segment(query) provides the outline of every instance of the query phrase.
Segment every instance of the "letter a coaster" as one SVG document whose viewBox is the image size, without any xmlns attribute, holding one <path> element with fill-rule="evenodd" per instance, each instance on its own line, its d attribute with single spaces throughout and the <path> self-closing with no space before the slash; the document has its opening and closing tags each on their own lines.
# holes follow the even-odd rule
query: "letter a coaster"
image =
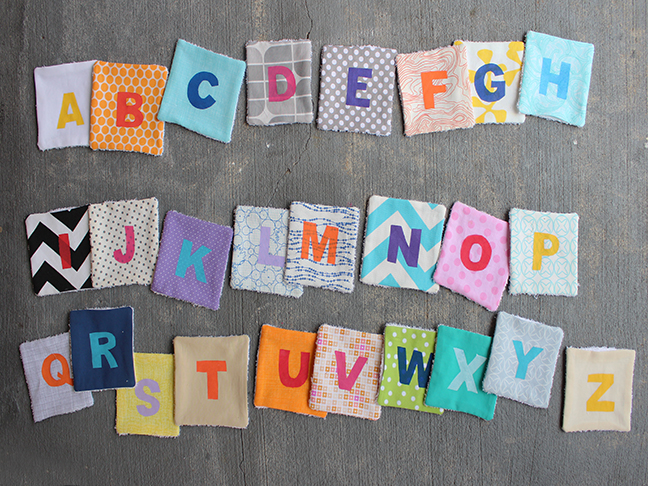
<svg viewBox="0 0 648 486">
<path fill-rule="evenodd" d="M 387 136 L 391 134 L 393 94 L 395 83 L 395 64 L 396 50 L 372 46 L 341 46 L 329 45 L 323 47 L 317 127 L 322 130 L 344 131 Z"/>
<path fill-rule="evenodd" d="M 168 73 L 166 67 L 157 65 L 144 65 L 113 63 L 97 61 L 94 66 L 91 121 L 90 146 L 93 150 L 113 150 L 139 152 L 154 155 L 163 155 L 164 122 L 159 120 L 157 116 L 164 91 Z"/>
<path fill-rule="evenodd" d="M 134 362 L 133 357 L 134 344 L 133 335 L 133 310 L 130 306 L 121 308 L 76 310 L 70 312 L 70 330 L 72 365 L 74 376 L 74 391 L 103 390 L 121 388 L 131 388 L 135 386 Z"/>
<path fill-rule="evenodd" d="M 312 51 L 311 40 L 258 41 L 251 41 L 246 44 L 247 60 L 247 124 L 252 125 L 273 125 L 293 123 L 311 123 L 313 116 L 313 109 L 311 95 L 311 65 Z"/>
<path fill-rule="evenodd" d="M 324 324 L 318 330 L 316 352 L 309 403 L 311 409 L 373 420 L 380 419 L 381 409 L 377 402 L 383 351 L 383 336 L 354 330 L 335 327 Z"/>
<path fill-rule="evenodd" d="M 153 292 L 208 308 L 214 310 L 218 310 L 224 280 L 228 256 L 231 245 L 233 232 L 232 228 L 190 217 L 174 211 L 169 211 L 165 218 L 159 255 L 151 288 Z"/>
<path fill-rule="evenodd" d="M 383 371 L 378 401 L 379 405 L 442 414 L 443 410 L 438 408 L 425 406 L 424 400 L 434 357 L 435 340 L 436 332 L 429 330 L 402 326 L 395 324 L 387 324 L 384 333 L 385 346 L 384 351 Z"/>
<path fill-rule="evenodd" d="M 501 312 L 499 312 L 491 352 L 482 387 L 485 392 L 518 401 L 537 408 L 548 408 L 556 363 L 563 337 L 562 329 L 545 325 L 531 320 Z"/>
<path fill-rule="evenodd" d="M 438 293 L 439 287 L 432 279 L 439 254 L 446 212 L 446 207 L 437 204 L 383 197 L 374 195 L 369 199 L 366 224 L 361 277 L 362 282 L 366 284 L 389 287 L 417 289 L 430 293 Z"/>
<path fill-rule="evenodd" d="M 38 422 L 53 416 L 70 413 L 89 407 L 94 404 L 91 392 L 74 392 L 70 364 L 70 334 L 66 333 L 20 344 L 20 352 L 24 371 L 29 391 L 34 422 Z"/>
<path fill-rule="evenodd" d="M 511 237 L 510 268 L 511 278 L 509 290 L 511 294 L 553 295 L 576 296 L 578 292 L 578 232 L 579 216 L 574 213 L 565 214 L 512 209 L 509 218 Z"/>
<path fill-rule="evenodd" d="M 327 416 L 326 412 L 311 409 L 308 404 L 313 366 L 315 359 L 317 334 L 277 328 L 269 325 L 262 325 L 257 360 L 256 383 L 254 405 L 258 408 L 270 408 L 323 418 Z"/>
<path fill-rule="evenodd" d="M 492 311 L 496 311 L 498 307 L 509 276 L 509 244 L 508 223 L 456 201 L 447 224 L 438 264 L 433 278 L 440 285 L 460 294 Z"/>
<path fill-rule="evenodd" d="M 633 380 L 635 356 L 635 350 L 607 348 L 566 348 L 566 378 L 563 423 L 563 430 L 567 432 L 586 431 L 630 431 L 633 393 Z"/>
<path fill-rule="evenodd" d="M 202 48 L 179 39 L 177 43 L 167 87 L 165 91 L 159 115 L 160 120 L 177 124 L 207 137 L 226 143 L 230 142 L 239 94 L 245 71 L 245 62 L 227 57 Z"/>
<path fill-rule="evenodd" d="M 175 423 L 181 425 L 225 426 L 236 428 L 247 428 L 248 420 L 247 387 L 249 344 L 249 337 L 245 335 L 224 337 L 175 337 L 174 342 L 175 370 Z"/>
<path fill-rule="evenodd" d="M 131 200 L 89 205 L 89 213 L 92 271 L 92 283 L 95 288 L 104 288 L 131 284 L 147 285 L 151 284 L 159 247 L 158 212 L 158 202 L 156 198 L 139 200 Z"/>
<path fill-rule="evenodd" d="M 560 38 L 545 34 L 529 31 L 526 36 L 525 57 L 522 75 L 522 83 L 518 106 L 519 112 L 582 127 L 585 123 L 586 113 L 594 52 L 594 45 Z"/>
<path fill-rule="evenodd" d="M 134 353 L 135 372 L 137 383 L 133 389 L 117 389 L 116 394 L 116 430 L 119 435 L 146 435 L 162 437 L 178 437 L 181 429 L 174 423 L 174 356 L 169 354 Z"/>
<path fill-rule="evenodd" d="M 492 337 L 442 325 L 438 327 L 434 363 L 426 396 L 425 405 L 472 414 L 486 420 L 493 420 L 497 396 L 483 391 L 481 386 L 490 352 Z"/>
<path fill-rule="evenodd" d="M 299 298 L 303 293 L 303 287 L 298 284 L 289 284 L 284 281 L 284 271 L 287 248 L 289 211 L 285 209 L 265 208 L 246 206 L 237 206 L 235 213 L 235 218 L 231 276 L 230 284 L 233 289 L 249 290 Z"/>
</svg>

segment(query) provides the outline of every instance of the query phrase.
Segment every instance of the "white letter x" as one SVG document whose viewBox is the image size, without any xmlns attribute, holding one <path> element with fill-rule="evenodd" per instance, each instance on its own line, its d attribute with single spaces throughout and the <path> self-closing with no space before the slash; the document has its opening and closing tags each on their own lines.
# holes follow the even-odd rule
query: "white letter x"
<svg viewBox="0 0 648 486">
<path fill-rule="evenodd" d="M 465 381 L 467 390 L 474 393 L 478 393 L 474 381 L 473 375 L 487 359 L 480 355 L 476 355 L 469 365 L 467 364 L 464 350 L 457 348 L 453 348 L 460 370 L 460 371 L 448 387 L 449 390 L 457 391 Z"/>
</svg>

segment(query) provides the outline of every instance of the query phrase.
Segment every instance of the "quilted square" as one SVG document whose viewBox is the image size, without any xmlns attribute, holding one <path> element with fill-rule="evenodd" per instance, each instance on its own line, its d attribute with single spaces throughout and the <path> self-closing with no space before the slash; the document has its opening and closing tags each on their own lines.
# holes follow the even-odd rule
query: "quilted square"
<svg viewBox="0 0 648 486">
<path fill-rule="evenodd" d="M 593 44 L 564 39 L 545 34 L 529 31 L 526 36 L 526 47 L 522 78 L 522 83 L 518 106 L 521 113 L 537 116 L 581 127 L 585 124 L 587 102 L 588 98 L 594 52 Z"/>
<path fill-rule="evenodd" d="M 311 409 L 308 404 L 313 366 L 315 358 L 317 334 L 277 328 L 269 325 L 262 325 L 257 359 L 256 382 L 254 405 L 258 408 L 270 408 L 323 418 L 327 416 L 326 412 Z"/>
<path fill-rule="evenodd" d="M 446 212 L 445 206 L 430 203 L 377 196 L 370 197 L 368 204 L 361 275 L 361 281 L 366 284 L 389 287 L 416 289 L 435 294 L 440 288 L 432 279 L 438 259 Z"/>
<path fill-rule="evenodd" d="M 492 311 L 497 310 L 509 276 L 509 246 L 508 223 L 466 205 L 457 201 L 453 206 L 446 228 L 438 264 L 433 278 L 440 285 L 460 294 Z"/>
<path fill-rule="evenodd" d="M 311 95 L 311 68 L 312 48 L 310 39 L 296 40 L 264 41 L 251 41 L 246 44 L 247 60 L 247 123 L 251 125 L 274 125 L 292 123 L 310 123 L 313 118 L 313 109 Z"/>
<path fill-rule="evenodd" d="M 36 106 L 38 129 L 38 146 L 40 150 L 78 146 L 89 146 L 90 122 L 90 108 L 92 89 L 93 61 L 72 63 L 36 68 L 34 74 L 36 97 Z"/>
<path fill-rule="evenodd" d="M 288 283 L 323 288 L 348 293 L 353 292 L 356 254 L 356 245 L 359 222 L 359 209 L 354 207 L 337 207 L 309 204 L 301 202 L 292 202 L 290 211 L 289 233 L 285 279 Z"/>
<path fill-rule="evenodd" d="M 562 329 L 550 326 L 499 311 L 491 352 L 482 387 L 485 392 L 518 401 L 537 408 L 548 408 L 556 363 L 563 337 Z"/>
<path fill-rule="evenodd" d="M 74 392 L 70 364 L 70 333 L 62 334 L 20 344 L 20 354 L 29 391 L 34 422 L 38 422 L 53 416 L 70 413 L 89 407 L 94 404 L 91 392 Z"/>
<path fill-rule="evenodd" d="M 567 214 L 531 211 L 513 208 L 510 212 L 509 220 L 511 235 L 510 268 L 511 278 L 509 290 L 511 294 L 555 295 L 574 296 L 578 295 L 578 232 L 579 216 L 573 212 Z"/>
<path fill-rule="evenodd" d="M 249 345 L 249 337 L 245 335 L 222 337 L 175 337 L 174 342 L 175 370 L 175 423 L 181 426 L 186 425 L 223 426 L 238 428 L 247 428 L 248 420 L 247 385 Z"/>
<path fill-rule="evenodd" d="M 101 390 L 121 388 L 131 388 L 135 386 L 135 380 L 133 354 L 134 347 L 133 330 L 134 323 L 132 307 L 116 308 L 76 310 L 70 312 L 70 330 L 71 352 L 75 391 Z"/>
<path fill-rule="evenodd" d="M 444 47 L 429 51 L 401 54 L 396 57 L 406 136 L 471 127 L 476 123 L 472 104 L 466 50 L 466 45 L 457 45 Z"/>
<path fill-rule="evenodd" d="M 395 82 L 395 64 L 396 50 L 372 46 L 346 46 L 328 45 L 323 47 L 321 58 L 321 75 L 317 127 L 322 130 L 344 131 L 385 136 L 391 135 L 393 94 Z"/>
<path fill-rule="evenodd" d="M 303 294 L 303 287 L 298 284 L 290 284 L 284 281 L 284 271 L 287 248 L 289 211 L 285 209 L 266 208 L 247 206 L 237 206 L 235 213 L 235 219 L 233 245 L 231 277 L 230 282 L 232 288 L 289 296 L 297 298 Z"/>
<path fill-rule="evenodd" d="M 442 325 L 438 327 L 434 362 L 425 400 L 426 405 L 472 414 L 486 420 L 493 420 L 497 396 L 483 391 L 481 386 L 490 352 L 492 337 Z"/>
<path fill-rule="evenodd" d="M 94 74 L 92 92 L 90 146 L 93 150 L 113 150 L 139 152 L 154 155 L 163 155 L 164 123 L 157 117 L 164 91 L 168 73 L 166 67 L 157 65 L 143 65 L 115 63 L 96 61 L 93 70 Z"/>
<path fill-rule="evenodd" d="M 233 232 L 232 228 L 219 225 L 184 215 L 174 211 L 169 211 L 165 218 L 159 254 L 151 289 L 154 292 L 215 310 L 219 309 L 219 305 Z"/>
<path fill-rule="evenodd" d="M 135 372 L 137 383 L 133 389 L 118 389 L 116 393 L 116 430 L 119 435 L 135 434 L 163 437 L 177 437 L 181 431 L 174 421 L 174 356 L 169 354 L 134 353 Z"/>
<path fill-rule="evenodd" d="M 383 336 L 349 329 L 335 327 L 324 324 L 319 329 L 317 334 L 316 349 L 309 403 L 311 409 L 375 420 L 380 419 L 381 409 L 377 402 L 381 372 L 383 348 Z"/>
<path fill-rule="evenodd" d="M 226 143 L 230 142 L 240 90 L 245 71 L 245 62 L 227 57 L 178 39 L 168 82 L 158 119 L 177 124 L 207 137 Z"/>
<path fill-rule="evenodd" d="M 387 324 L 384 333 L 384 350 L 383 371 L 378 400 L 380 405 L 441 414 L 444 410 L 434 407 L 429 407 L 425 405 L 424 401 L 430 374 L 434 358 L 435 338 L 436 334 L 434 331 L 392 324 Z"/>
<path fill-rule="evenodd" d="M 90 205 L 89 212 L 90 240 L 92 250 L 91 259 L 92 283 L 95 288 L 104 288 L 131 284 L 150 285 L 159 249 L 158 210 L 158 202 L 156 198 L 109 202 Z"/>
<path fill-rule="evenodd" d="M 631 422 L 635 350 L 607 348 L 570 348 L 566 349 L 566 377 L 563 428 L 564 432 L 591 431 L 620 431 L 627 432 L 631 430 Z"/>
</svg>

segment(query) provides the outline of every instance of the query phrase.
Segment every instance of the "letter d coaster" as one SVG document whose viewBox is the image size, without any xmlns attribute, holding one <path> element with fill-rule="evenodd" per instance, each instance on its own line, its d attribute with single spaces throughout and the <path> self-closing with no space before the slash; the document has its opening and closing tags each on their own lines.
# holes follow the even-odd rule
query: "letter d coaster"
<svg viewBox="0 0 648 486">
<path fill-rule="evenodd" d="M 248 420 L 247 387 L 249 344 L 249 337 L 245 335 L 224 337 L 175 337 L 174 342 L 175 370 L 175 423 L 181 426 L 186 425 L 223 426 L 238 428 L 247 428 Z"/>
</svg>

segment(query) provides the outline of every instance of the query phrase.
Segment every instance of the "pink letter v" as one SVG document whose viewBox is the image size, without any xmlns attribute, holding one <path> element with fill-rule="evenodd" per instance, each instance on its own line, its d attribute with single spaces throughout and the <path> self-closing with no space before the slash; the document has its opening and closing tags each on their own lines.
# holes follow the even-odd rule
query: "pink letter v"
<svg viewBox="0 0 648 486">
<path fill-rule="evenodd" d="M 356 382 L 358 377 L 367 361 L 368 361 L 366 357 L 359 357 L 355 363 L 348 376 L 346 374 L 346 356 L 344 352 L 339 351 L 335 351 L 337 372 L 338 376 L 338 384 L 340 389 L 345 390 L 351 390 Z"/>
</svg>

